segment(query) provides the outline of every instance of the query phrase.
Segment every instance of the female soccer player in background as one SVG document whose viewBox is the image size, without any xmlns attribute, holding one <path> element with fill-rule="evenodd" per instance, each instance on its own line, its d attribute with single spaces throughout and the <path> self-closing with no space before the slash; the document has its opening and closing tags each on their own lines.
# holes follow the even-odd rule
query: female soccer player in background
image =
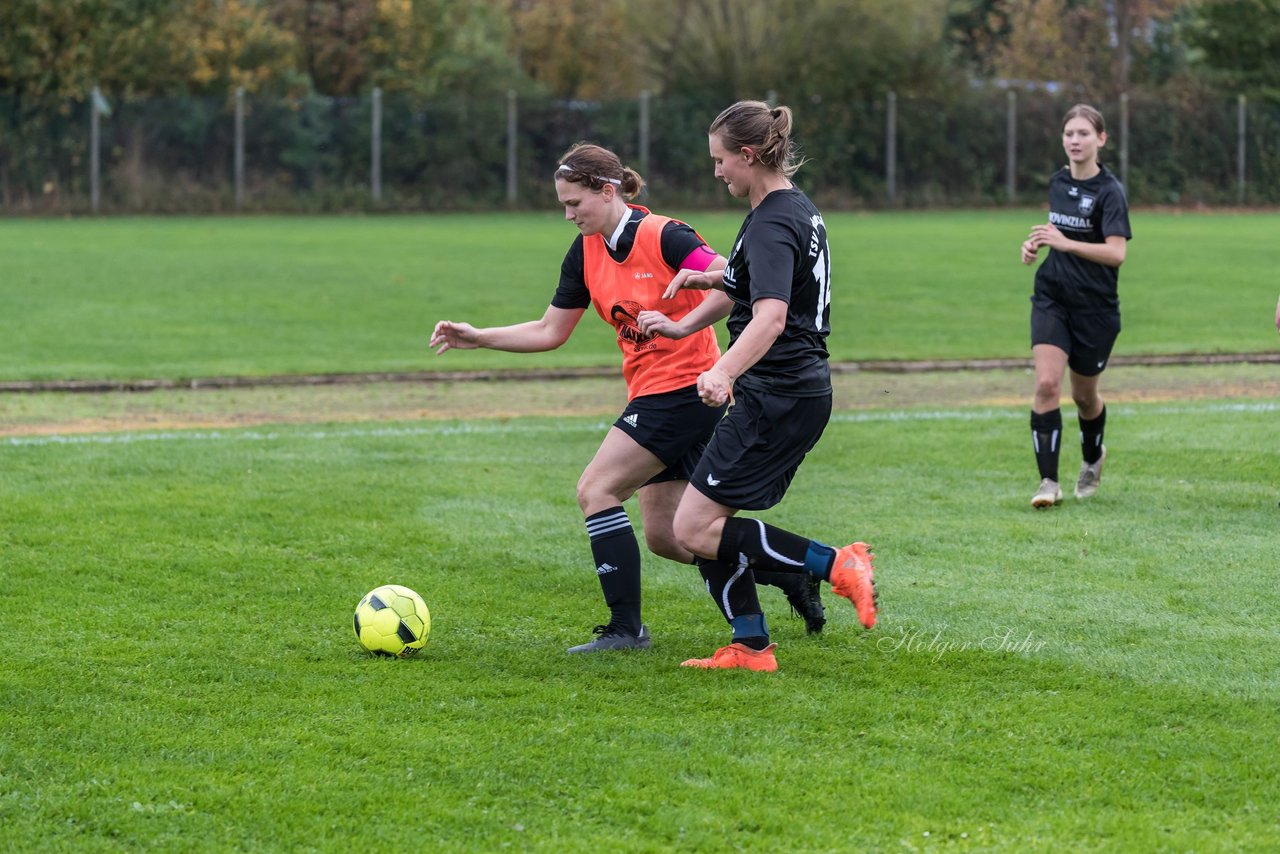
<svg viewBox="0 0 1280 854">
<path fill-rule="evenodd" d="M 482 328 L 447 320 L 436 323 L 430 342 L 438 350 L 484 348 L 520 352 L 548 351 L 563 345 L 590 304 L 616 329 L 629 400 L 578 481 L 577 497 L 585 518 L 596 572 L 611 614 L 609 622 L 595 628 L 595 639 L 570 649 L 570 653 L 651 647 L 649 632 L 641 619 L 641 560 L 637 540 L 622 503 L 637 493 L 648 547 L 655 554 L 689 564 L 694 556 L 677 543 L 671 521 L 690 474 L 726 406 L 707 407 L 699 400 L 696 379 L 719 358 L 719 347 L 711 329 L 678 341 L 656 337 L 640 330 L 635 319 L 645 309 L 658 305 L 676 270 L 720 270 L 725 263 L 690 226 L 627 203 L 643 188 L 643 179 L 606 148 L 585 143 L 571 148 L 559 161 L 554 184 L 566 218 L 580 230 L 562 262 L 558 288 L 542 318 L 509 326 Z M 811 628 L 822 625 L 822 606 L 816 592 L 787 578 L 784 591 Z M 677 318 L 708 312 L 723 317 L 723 296 L 684 291 L 676 299 L 672 313 Z"/>
<path fill-rule="evenodd" d="M 1033 264 L 1041 247 L 1049 247 L 1047 258 L 1036 271 L 1031 316 L 1031 336 L 1036 382 L 1031 414 L 1033 445 L 1041 483 L 1031 502 L 1034 508 L 1052 507 L 1063 499 L 1058 476 L 1062 421 L 1060 402 L 1063 374 L 1069 367 L 1071 394 L 1077 409 L 1083 460 L 1075 488 L 1077 499 L 1090 498 L 1097 490 L 1106 453 L 1103 438 L 1107 410 L 1099 391 L 1099 381 L 1121 327 L 1117 290 L 1118 270 L 1124 260 L 1131 234 L 1126 193 L 1118 179 L 1098 161 L 1098 152 L 1106 143 L 1105 123 L 1099 110 L 1081 103 L 1070 108 L 1063 119 L 1062 141 L 1069 163 L 1050 177 L 1048 223 L 1034 226 L 1020 250 L 1023 264 Z"/>
<path fill-rule="evenodd" d="M 684 661 L 685 666 L 775 671 L 778 665 L 752 577 L 760 570 L 828 580 L 836 593 L 854 602 L 862 625 L 870 629 L 877 619 L 871 557 L 864 542 L 835 548 L 736 513 L 770 508 L 781 500 L 805 455 L 816 445 L 830 417 L 832 398 L 826 339 L 829 334 L 830 260 L 825 224 L 814 204 L 789 180 L 796 170 L 791 109 L 745 100 L 725 109 L 709 127 L 709 146 L 717 177 L 726 183 L 731 196 L 748 199 L 751 206 L 723 270 L 680 271 L 666 291 L 676 300 L 689 288 L 715 288 L 724 292 L 712 306 L 729 305 L 730 347 L 696 379 L 702 402 L 715 409 L 734 399 L 692 475 L 673 522 L 679 544 L 703 559 L 699 566 L 710 593 L 732 628 L 732 641 L 709 658 Z M 699 333 L 712 312 L 706 311 L 675 319 L 650 311 L 639 316 L 642 331 L 673 337 Z"/>
</svg>

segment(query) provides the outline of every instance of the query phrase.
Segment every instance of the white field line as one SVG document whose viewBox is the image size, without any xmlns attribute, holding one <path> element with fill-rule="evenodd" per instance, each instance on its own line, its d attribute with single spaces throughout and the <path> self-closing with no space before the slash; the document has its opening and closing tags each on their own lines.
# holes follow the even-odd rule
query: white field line
<svg viewBox="0 0 1280 854">
<path fill-rule="evenodd" d="M 156 442 L 243 442 L 324 441 L 366 438 L 443 437 L 462 435 L 531 435 L 549 432 L 602 432 L 611 422 L 533 418 L 520 422 L 497 423 L 478 421 L 405 427 L 349 428 L 322 430 L 181 430 L 100 434 L 54 435 L 0 438 L 0 448 L 91 445 L 111 445 Z M 835 413 L 830 420 L 834 423 L 865 423 L 955 421 L 987 421 L 1025 418 L 1026 408 L 976 409 L 908 410 Z M 1170 415 L 1280 412 L 1280 401 L 1242 403 L 1129 405 L 1111 407 L 1116 414 Z"/>
</svg>

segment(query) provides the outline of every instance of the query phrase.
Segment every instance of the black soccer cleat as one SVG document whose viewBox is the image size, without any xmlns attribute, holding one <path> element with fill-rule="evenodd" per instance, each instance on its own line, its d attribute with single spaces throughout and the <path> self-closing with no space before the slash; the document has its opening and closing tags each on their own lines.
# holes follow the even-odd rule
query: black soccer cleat
<svg viewBox="0 0 1280 854">
<path fill-rule="evenodd" d="M 642 625 L 638 635 L 634 635 L 622 629 L 609 625 L 596 625 L 592 631 L 597 636 L 594 640 L 568 649 L 568 653 L 577 653 L 652 648 L 651 639 L 646 626 Z"/>
<path fill-rule="evenodd" d="M 757 570 L 754 574 L 758 583 L 764 583 L 778 588 L 784 592 L 793 612 L 804 619 L 807 634 L 820 634 L 825 626 L 825 612 L 820 593 L 820 580 L 806 572 L 798 573 L 762 571 Z"/>
</svg>

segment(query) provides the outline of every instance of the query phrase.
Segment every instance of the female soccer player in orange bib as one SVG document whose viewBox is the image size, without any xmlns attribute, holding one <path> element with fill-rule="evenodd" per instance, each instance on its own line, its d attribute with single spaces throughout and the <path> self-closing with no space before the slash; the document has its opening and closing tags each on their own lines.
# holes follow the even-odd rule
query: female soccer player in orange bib
<svg viewBox="0 0 1280 854">
<path fill-rule="evenodd" d="M 639 313 L 659 307 L 677 320 L 707 312 L 714 319 L 722 315 L 718 296 L 687 290 L 672 301 L 662 297 L 677 270 L 721 270 L 726 262 L 688 225 L 626 202 L 641 191 L 644 181 L 611 151 L 585 143 L 571 148 L 560 160 L 555 175 L 556 190 L 566 218 L 580 230 L 562 262 L 558 288 L 542 318 L 509 326 L 482 328 L 447 320 L 436 324 L 430 344 L 438 350 L 484 348 L 520 352 L 548 351 L 564 345 L 589 305 L 616 330 L 629 400 L 578 481 L 577 496 L 584 515 L 596 572 L 611 614 L 608 623 L 595 627 L 595 638 L 568 651 L 589 652 L 650 647 L 651 639 L 641 615 L 641 560 L 636 536 L 622 503 L 637 494 L 647 543 L 652 553 L 686 564 L 695 562 L 694 555 L 679 545 L 671 527 L 673 516 L 689 477 L 726 406 L 706 407 L 699 398 L 697 380 L 721 355 L 709 320 L 700 333 L 676 340 L 642 332 L 637 323 Z M 818 591 L 787 576 L 778 582 L 811 631 L 822 626 L 823 613 Z"/>
</svg>

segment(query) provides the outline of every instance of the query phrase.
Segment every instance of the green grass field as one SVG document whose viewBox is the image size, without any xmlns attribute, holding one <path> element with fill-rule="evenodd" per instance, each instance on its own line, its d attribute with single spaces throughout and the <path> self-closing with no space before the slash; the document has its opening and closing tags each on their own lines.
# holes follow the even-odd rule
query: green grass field
<svg viewBox="0 0 1280 854">
<path fill-rule="evenodd" d="M 808 639 L 775 590 L 764 591 L 783 668 L 776 674 L 689 672 L 677 663 L 723 644 L 726 630 L 691 569 L 648 560 L 646 617 L 657 640 L 652 653 L 584 658 L 564 655 L 602 615 L 571 486 L 602 431 L 595 418 L 451 422 L 12 439 L 0 443 L 0 607 L 5 615 L 0 682 L 0 845 L 8 850 L 319 850 L 416 845 L 452 850 L 851 850 L 952 845 L 980 850 L 1266 850 L 1280 831 L 1277 611 L 1276 404 L 1116 406 L 1108 477 L 1096 501 L 1032 514 L 1021 410 L 841 414 L 772 520 L 834 541 L 863 536 L 877 547 L 884 620 L 871 634 L 858 631 L 848 604 L 827 595 L 832 621 L 820 639 Z M 389 580 L 415 587 L 433 607 L 433 637 L 419 659 L 394 663 L 365 656 L 350 633 L 351 608 L 366 589 Z"/>
<path fill-rule="evenodd" d="M 498 325 L 542 316 L 556 285 L 560 262 L 575 232 L 555 214 L 352 218 L 137 219 L 3 222 L 0 226 L 1 380 L 32 379 L 181 377 L 614 364 L 618 356 L 604 324 L 585 322 L 568 348 L 535 356 L 483 352 L 435 359 L 424 344 L 435 321 L 446 318 Z M 1018 244 L 1043 213 L 1028 211 L 879 215 L 833 214 L 828 218 L 834 269 L 832 358 L 836 359 L 1025 357 L 1032 271 L 1017 261 Z M 1277 297 L 1271 245 L 1280 228 L 1280 214 L 1187 215 L 1137 212 L 1133 217 L 1135 236 L 1120 282 L 1125 328 L 1116 349 L 1121 354 L 1260 351 L 1276 346 L 1270 313 Z M 725 252 L 742 218 L 737 212 L 686 215 L 713 245 Z"/>
<path fill-rule="evenodd" d="M 776 589 L 762 592 L 782 667 L 777 674 L 690 671 L 677 665 L 727 642 L 727 630 L 693 570 L 646 556 L 645 609 L 656 647 L 648 653 L 573 658 L 563 653 L 604 616 L 573 487 L 608 423 L 608 380 L 540 385 L 524 394 L 550 415 L 516 417 L 517 383 L 100 395 L 0 395 L 0 851 L 317 851 L 422 847 L 450 851 L 833 851 L 1269 851 L 1280 836 L 1280 656 L 1278 391 L 1269 365 L 1184 369 L 1112 368 L 1107 471 L 1098 497 L 1036 514 L 1027 505 L 1036 480 L 1026 429 L 1026 372 L 938 376 L 861 375 L 840 380 L 840 409 L 783 503 L 764 517 L 830 543 L 863 537 L 876 548 L 883 621 L 863 633 L 849 605 L 827 593 L 828 629 L 809 638 Z M 553 216 L 457 218 L 32 221 L 0 222 L 7 274 L 0 277 L 0 379 L 197 376 L 299 372 L 613 364 L 613 344 L 592 320 L 562 352 L 524 358 L 476 352 L 431 358 L 422 345 L 437 315 L 501 323 L 542 312 L 568 231 Z M 841 216 L 831 225 L 864 327 L 838 330 L 837 358 L 1023 356 L 1030 274 L 1014 257 L 1028 214 Z M 1275 283 L 1264 260 L 1276 216 L 1141 214 L 1122 284 L 1124 353 L 1273 350 Z M 417 659 L 389 662 L 362 653 L 351 631 L 351 610 L 365 591 L 388 581 L 414 587 L 433 609 L 432 639 Z M 737 215 L 691 217 L 712 242 L 731 239 Z M 496 233 L 520 247 L 504 258 L 489 250 Z M 1062 471 L 1069 481 L 1080 452 L 1067 440 Z"/>
</svg>

